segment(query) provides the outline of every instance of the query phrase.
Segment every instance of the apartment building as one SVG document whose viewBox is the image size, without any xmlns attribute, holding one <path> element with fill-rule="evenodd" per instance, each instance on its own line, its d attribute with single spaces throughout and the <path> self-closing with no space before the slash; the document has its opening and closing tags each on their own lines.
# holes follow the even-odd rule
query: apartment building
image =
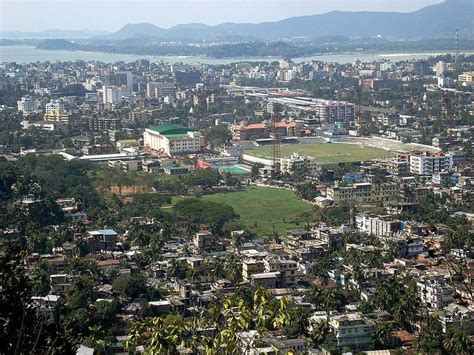
<svg viewBox="0 0 474 355">
<path fill-rule="evenodd" d="M 360 313 L 346 313 L 344 314 L 335 314 L 330 316 L 329 321 L 329 325 L 336 338 L 338 347 L 349 347 L 368 348 L 372 343 L 372 337 L 374 329 L 374 323 L 367 319 Z"/>
<path fill-rule="evenodd" d="M 412 174 L 423 175 L 432 175 L 439 172 L 444 171 L 451 171 L 453 164 L 453 160 L 452 156 L 448 154 L 444 155 L 443 153 L 431 154 L 427 152 L 418 155 L 414 154 L 410 156 L 410 171 Z"/>
<path fill-rule="evenodd" d="M 356 216 L 356 226 L 359 231 L 372 235 L 379 237 L 392 237 L 401 231 L 402 226 L 401 221 L 394 218 L 390 216 L 381 216 L 364 214 Z"/>
<path fill-rule="evenodd" d="M 398 185 L 394 183 L 383 183 L 379 184 L 375 183 L 357 183 L 347 186 L 336 186 L 327 188 L 326 193 L 328 198 L 332 200 L 335 205 L 339 205 L 345 203 L 364 203 L 368 204 L 372 203 L 393 202 L 398 199 L 399 191 Z"/>
<path fill-rule="evenodd" d="M 289 157 L 285 157 L 280 159 L 280 171 L 285 174 L 300 176 L 313 175 L 317 172 L 318 165 L 315 159 L 311 157 L 299 155 L 298 153 L 294 153 Z"/>
</svg>

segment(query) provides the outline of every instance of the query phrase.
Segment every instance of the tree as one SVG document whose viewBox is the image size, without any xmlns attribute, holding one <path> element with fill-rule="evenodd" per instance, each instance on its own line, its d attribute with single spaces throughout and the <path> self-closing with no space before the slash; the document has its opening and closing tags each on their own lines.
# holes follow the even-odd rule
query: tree
<svg viewBox="0 0 474 355">
<path fill-rule="evenodd" d="M 443 340 L 443 347 L 447 352 L 452 353 L 458 355 L 466 355 L 470 353 L 469 341 L 466 333 L 453 329 L 448 329 Z"/>
<path fill-rule="evenodd" d="M 230 141 L 232 137 L 232 135 L 230 131 L 227 126 L 219 125 L 215 126 L 212 126 L 206 130 L 204 134 L 207 141 L 211 148 L 212 149 L 221 146 L 226 143 Z"/>
<path fill-rule="evenodd" d="M 429 315 L 423 325 L 419 335 L 415 343 L 415 348 L 419 350 L 426 351 L 427 353 L 431 353 L 440 352 L 442 348 L 443 344 L 443 333 L 441 324 L 438 317 L 435 315 Z"/>
<path fill-rule="evenodd" d="M 386 322 L 377 323 L 374 330 L 373 337 L 373 345 L 375 349 L 381 349 L 379 350 L 397 348 L 401 346 L 401 343 L 399 338 L 392 335 L 393 328 L 393 324 Z"/>
</svg>

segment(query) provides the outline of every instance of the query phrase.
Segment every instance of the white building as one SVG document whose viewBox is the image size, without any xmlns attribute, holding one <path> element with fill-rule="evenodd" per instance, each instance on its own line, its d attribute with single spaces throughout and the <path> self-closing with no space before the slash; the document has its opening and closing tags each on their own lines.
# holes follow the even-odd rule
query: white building
<svg viewBox="0 0 474 355">
<path fill-rule="evenodd" d="M 410 171 L 412 174 L 423 175 L 432 175 L 438 173 L 442 171 L 451 171 L 453 164 L 453 160 L 451 155 L 444 155 L 441 153 L 434 155 L 427 153 L 420 155 L 410 155 Z"/>
<path fill-rule="evenodd" d="M 18 111 L 24 113 L 22 114 L 26 114 L 35 113 L 37 109 L 37 105 L 36 100 L 33 99 L 29 97 L 22 97 L 21 100 L 17 101 L 17 103 Z"/>
<path fill-rule="evenodd" d="M 318 165 L 315 159 L 311 157 L 307 156 L 301 156 L 297 153 L 293 153 L 290 157 L 285 157 L 280 159 L 280 169 L 282 173 L 287 173 L 291 175 L 296 175 L 300 176 L 313 175 L 317 172 Z"/>
<path fill-rule="evenodd" d="M 106 104 L 113 104 L 117 103 L 121 101 L 123 97 L 128 95 L 128 90 L 126 86 L 120 87 L 120 88 L 116 86 L 104 86 L 103 89 L 103 103 Z"/>
<path fill-rule="evenodd" d="M 442 275 L 434 275 L 425 277 L 417 282 L 417 287 L 418 295 L 422 303 L 432 310 L 441 310 L 446 305 L 454 301 L 453 294 L 454 293 L 452 287 L 447 284 L 446 281 Z"/>
<path fill-rule="evenodd" d="M 60 113 L 64 113 L 65 111 L 65 107 L 62 101 L 63 100 L 51 100 L 50 103 L 46 104 L 45 109 L 46 107 L 46 114 L 48 115 L 52 114 L 56 112 Z"/>
<path fill-rule="evenodd" d="M 198 152 L 201 148 L 201 137 L 200 132 L 188 127 L 177 125 L 162 125 L 158 126 L 152 126 L 146 129 L 144 135 L 144 145 L 149 148 L 167 155 L 171 155 L 183 153 L 193 153 Z"/>
<path fill-rule="evenodd" d="M 447 68 L 447 64 L 443 61 L 440 61 L 435 65 L 434 70 L 435 71 L 437 76 L 443 77 L 445 72 L 446 72 Z"/>
<path fill-rule="evenodd" d="M 378 237 L 392 237 L 399 233 L 401 229 L 401 222 L 398 220 L 390 216 L 382 216 L 362 214 L 356 216 L 356 223 L 357 229 L 361 231 L 370 235 L 374 235 Z"/>
</svg>

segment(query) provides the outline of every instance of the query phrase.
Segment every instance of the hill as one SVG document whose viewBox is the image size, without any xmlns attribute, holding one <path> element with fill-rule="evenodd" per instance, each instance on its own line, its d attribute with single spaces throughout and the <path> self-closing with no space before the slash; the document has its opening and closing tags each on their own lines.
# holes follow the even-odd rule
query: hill
<svg viewBox="0 0 474 355">
<path fill-rule="evenodd" d="M 165 39 L 209 39 L 233 37 L 255 38 L 273 40 L 281 38 L 306 37 L 310 38 L 326 36 L 345 36 L 350 38 L 379 36 L 397 38 L 432 38 L 453 36 L 454 30 L 459 29 L 464 37 L 470 37 L 474 35 L 474 2 L 469 0 L 448 0 L 410 13 L 382 12 L 359 12 L 337 11 L 317 15 L 294 17 L 275 22 L 266 22 L 257 24 L 237 23 L 225 23 L 214 26 L 199 24 L 178 25 L 166 30 L 149 23 L 133 24 L 128 24 L 112 34 L 100 37 L 106 39 L 148 38 L 153 37 Z"/>
</svg>

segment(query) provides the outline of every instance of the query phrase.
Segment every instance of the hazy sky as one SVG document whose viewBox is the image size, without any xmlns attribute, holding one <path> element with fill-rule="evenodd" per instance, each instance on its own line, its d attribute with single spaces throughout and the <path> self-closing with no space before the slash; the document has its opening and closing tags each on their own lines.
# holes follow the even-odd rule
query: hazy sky
<svg viewBox="0 0 474 355">
<path fill-rule="evenodd" d="M 0 30 L 36 31 L 55 28 L 64 29 L 98 29 L 114 31 L 127 23 L 149 22 L 161 27 L 167 28 L 180 23 L 198 22 L 213 25 L 224 22 L 255 22 L 272 21 L 294 16 L 309 15 L 328 12 L 334 10 L 362 11 L 360 10 L 409 12 L 431 4 L 439 3 L 443 0 L 153 0 L 138 1 L 128 0 L 0 0 Z"/>
</svg>

